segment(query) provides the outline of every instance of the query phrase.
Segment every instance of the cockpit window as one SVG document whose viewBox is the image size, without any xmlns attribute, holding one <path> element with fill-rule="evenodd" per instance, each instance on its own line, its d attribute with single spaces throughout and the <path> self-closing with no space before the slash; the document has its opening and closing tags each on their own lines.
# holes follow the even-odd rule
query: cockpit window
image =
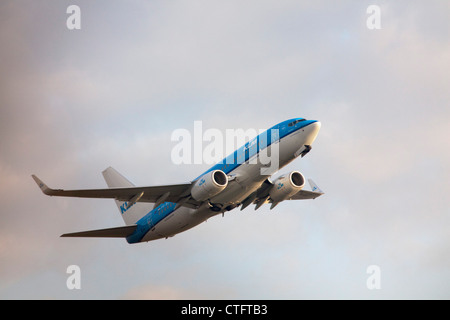
<svg viewBox="0 0 450 320">
<path fill-rule="evenodd" d="M 306 121 L 306 119 L 299 119 L 297 120 L 296 120 L 288 124 L 288 126 L 293 126 L 298 123 L 304 121 Z"/>
</svg>

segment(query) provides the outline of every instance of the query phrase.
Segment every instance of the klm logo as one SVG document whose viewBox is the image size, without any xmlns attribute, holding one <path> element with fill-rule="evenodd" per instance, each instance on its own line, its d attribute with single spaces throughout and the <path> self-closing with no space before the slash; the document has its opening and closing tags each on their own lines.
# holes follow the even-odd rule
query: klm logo
<svg viewBox="0 0 450 320">
<path fill-rule="evenodd" d="M 281 189 L 284 185 L 284 184 L 280 182 L 280 184 L 279 182 L 277 188 L 278 190 Z"/>
<path fill-rule="evenodd" d="M 126 201 L 125 203 L 123 203 L 120 207 L 121 214 L 122 214 L 128 210 L 130 208 L 127 208 L 128 204 Z"/>
<path fill-rule="evenodd" d="M 205 179 L 203 178 L 202 178 L 199 183 L 198 185 L 200 186 L 204 184 L 205 183 Z"/>
</svg>

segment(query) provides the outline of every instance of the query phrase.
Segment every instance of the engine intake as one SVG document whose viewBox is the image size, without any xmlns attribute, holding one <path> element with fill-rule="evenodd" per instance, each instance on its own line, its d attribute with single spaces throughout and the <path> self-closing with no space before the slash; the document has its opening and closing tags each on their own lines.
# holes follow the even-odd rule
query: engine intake
<svg viewBox="0 0 450 320">
<path fill-rule="evenodd" d="M 277 178 L 274 182 L 273 186 L 269 192 L 271 199 L 275 202 L 280 202 L 289 198 L 295 194 L 303 188 L 305 184 L 305 178 L 299 171 L 293 171 L 288 174 L 283 175 Z"/>
<path fill-rule="evenodd" d="M 191 195 L 195 200 L 200 201 L 204 201 L 213 197 L 218 194 L 226 188 L 228 184 L 228 177 L 223 171 L 219 170 L 215 170 L 205 174 L 198 179 L 193 187 L 192 186 Z"/>
</svg>

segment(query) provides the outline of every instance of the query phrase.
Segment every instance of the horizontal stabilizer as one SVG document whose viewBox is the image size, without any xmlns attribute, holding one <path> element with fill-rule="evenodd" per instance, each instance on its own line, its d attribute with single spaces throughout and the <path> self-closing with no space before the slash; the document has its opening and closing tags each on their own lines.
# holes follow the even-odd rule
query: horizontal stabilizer
<svg viewBox="0 0 450 320">
<path fill-rule="evenodd" d="M 121 238 L 125 238 L 133 234 L 137 227 L 137 225 L 130 225 L 128 226 L 119 227 L 113 228 L 103 229 L 71 233 L 61 235 L 61 237 L 102 237 Z"/>
</svg>

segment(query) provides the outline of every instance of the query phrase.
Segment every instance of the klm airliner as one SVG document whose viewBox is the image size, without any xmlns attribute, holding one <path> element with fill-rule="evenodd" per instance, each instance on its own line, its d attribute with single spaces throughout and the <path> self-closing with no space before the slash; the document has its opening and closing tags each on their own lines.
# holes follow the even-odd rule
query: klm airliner
<svg viewBox="0 0 450 320">
<path fill-rule="evenodd" d="M 115 200 L 125 224 L 120 227 L 63 234 L 62 237 L 101 237 L 124 238 L 131 244 L 171 237 L 194 227 L 215 215 L 241 207 L 241 211 L 253 203 L 256 210 L 266 203 L 271 203 L 270 210 L 284 200 L 293 200 L 314 199 L 323 195 L 323 191 L 310 179 L 308 180 L 312 190 L 304 190 L 305 179 L 302 173 L 295 171 L 283 174 L 272 181 L 271 175 L 298 157 L 303 157 L 310 151 L 322 124 L 316 120 L 307 120 L 303 118 L 295 118 L 277 124 L 251 140 L 191 182 L 171 185 L 137 187 L 114 169 L 110 167 L 102 172 L 108 188 L 102 189 L 64 190 L 50 188 L 33 174 L 32 177 L 45 195 L 54 196 L 94 198 L 110 198 Z M 266 159 L 271 159 L 270 164 Z M 275 169 L 273 163 L 277 164 Z"/>
</svg>

